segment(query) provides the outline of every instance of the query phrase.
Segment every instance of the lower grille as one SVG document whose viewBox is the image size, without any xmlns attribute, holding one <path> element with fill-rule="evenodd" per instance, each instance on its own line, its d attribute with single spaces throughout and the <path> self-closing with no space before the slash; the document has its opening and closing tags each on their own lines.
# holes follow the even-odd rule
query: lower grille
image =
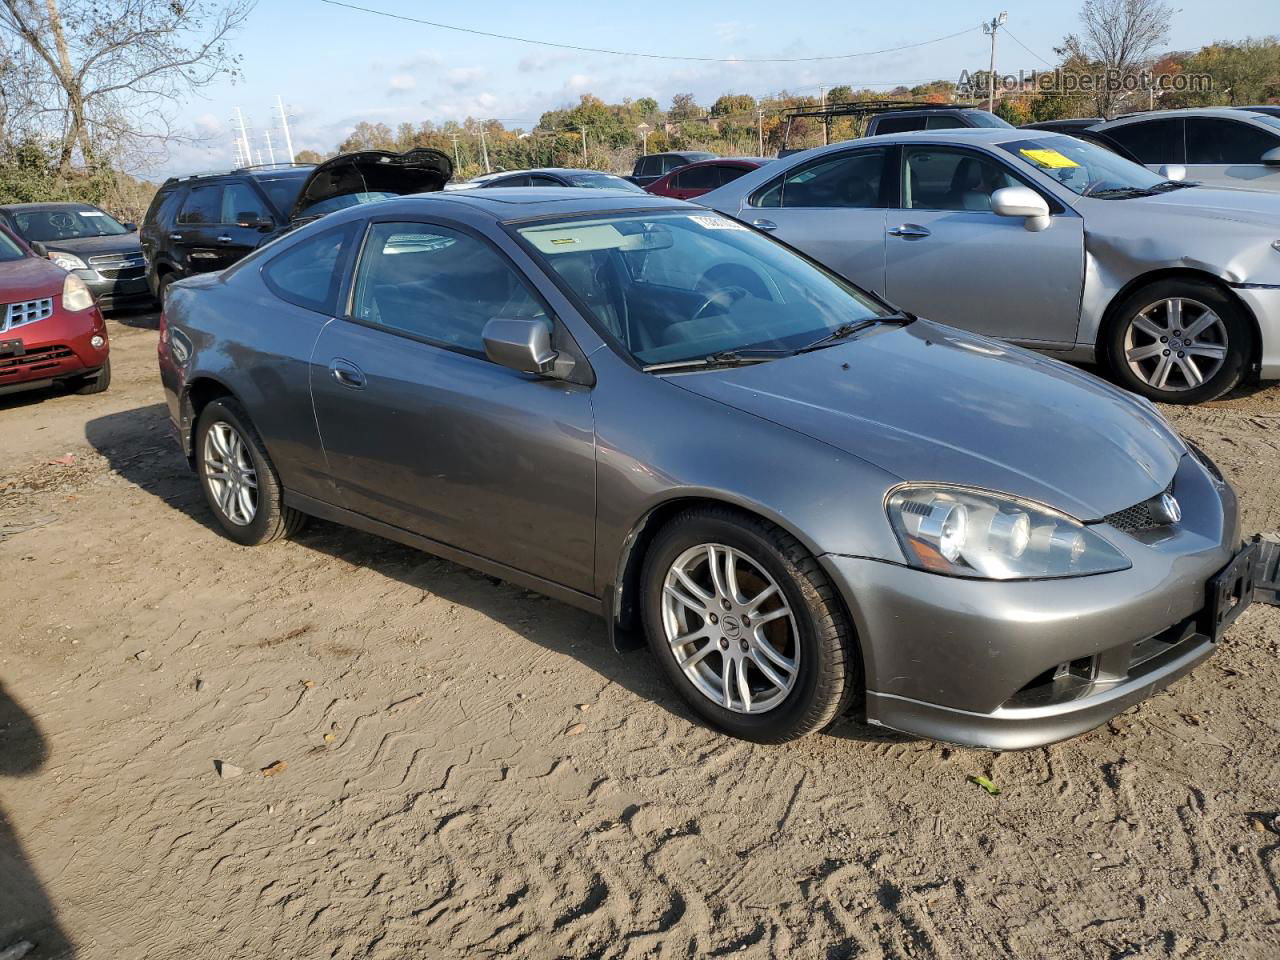
<svg viewBox="0 0 1280 960">
<path fill-rule="evenodd" d="M 1140 503 L 1103 517 L 1103 521 L 1124 532 L 1129 533 L 1158 528 L 1169 524 L 1162 514 L 1158 515 L 1152 509 L 1153 503 L 1158 503 L 1162 496 L 1172 494 L 1174 482 L 1170 482 L 1163 492 Z"/>
<path fill-rule="evenodd" d="M 0 357 L 0 382 L 8 377 L 50 369 L 56 369 L 65 360 L 74 358 L 75 354 L 68 346 L 54 346 L 35 348 L 20 356 Z"/>
</svg>

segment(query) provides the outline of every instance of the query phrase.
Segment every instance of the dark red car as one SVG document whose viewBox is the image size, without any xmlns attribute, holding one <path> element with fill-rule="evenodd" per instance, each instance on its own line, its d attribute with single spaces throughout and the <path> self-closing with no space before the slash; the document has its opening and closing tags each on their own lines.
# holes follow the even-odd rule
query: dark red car
<svg viewBox="0 0 1280 960">
<path fill-rule="evenodd" d="M 687 200 L 700 196 L 724 184 L 728 183 L 769 162 L 771 158 L 751 157 L 721 158 L 699 161 L 677 168 L 645 187 L 646 191 L 657 195 Z"/>
<path fill-rule="evenodd" d="M 109 344 L 103 317 L 83 279 L 42 257 L 6 229 L 0 227 L 0 393 L 47 386 L 59 381 L 82 395 L 106 390 L 110 381 Z"/>
</svg>

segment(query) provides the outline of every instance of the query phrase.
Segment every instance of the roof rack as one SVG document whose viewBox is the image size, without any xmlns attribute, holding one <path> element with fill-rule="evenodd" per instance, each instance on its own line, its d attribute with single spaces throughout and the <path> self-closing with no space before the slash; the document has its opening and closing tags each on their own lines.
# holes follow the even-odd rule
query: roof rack
<svg viewBox="0 0 1280 960">
<path fill-rule="evenodd" d="M 983 108 L 981 102 L 962 102 L 940 103 L 928 101 L 878 100 L 837 102 L 815 107 L 799 107 L 788 109 L 784 114 L 786 121 L 782 148 L 787 149 L 793 120 L 799 118 L 820 118 L 827 129 L 832 119 L 842 117 L 855 117 L 861 119 L 874 115 L 899 111 L 977 109 Z"/>
<path fill-rule="evenodd" d="M 225 170 L 208 170 L 185 175 L 169 177 L 164 181 L 163 186 L 199 179 L 259 171 L 277 169 L 306 168 L 316 166 L 311 163 L 303 163 L 294 161 L 269 164 L 245 165 Z"/>
</svg>

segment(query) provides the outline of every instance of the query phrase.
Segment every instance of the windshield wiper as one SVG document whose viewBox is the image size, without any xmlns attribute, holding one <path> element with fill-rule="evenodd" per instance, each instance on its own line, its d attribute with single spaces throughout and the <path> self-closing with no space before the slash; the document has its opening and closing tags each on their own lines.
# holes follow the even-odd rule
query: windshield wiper
<svg viewBox="0 0 1280 960">
<path fill-rule="evenodd" d="M 819 339 L 794 351 L 798 354 L 804 353 L 824 348 L 846 339 L 865 329 L 883 322 L 889 322 L 902 321 L 909 322 L 917 319 L 914 315 L 903 312 L 884 316 L 867 318 L 862 320 L 842 324 Z"/>
<path fill-rule="evenodd" d="M 1148 189 L 1132 187 L 1112 187 L 1084 193 L 1083 196 L 1094 198 L 1111 199 L 1121 199 L 1148 196 L 1152 195 L 1152 190 Z"/>
<path fill-rule="evenodd" d="M 1174 190 L 1198 186 L 1199 184 L 1194 181 L 1182 181 L 1166 180 L 1150 188 L 1152 192 L 1166 192 Z"/>
<path fill-rule="evenodd" d="M 782 349 L 761 349 L 724 350 L 705 356 L 645 365 L 642 369 L 646 372 L 675 370 L 685 368 L 703 368 L 715 366 L 736 366 L 759 363 L 794 355 L 794 351 Z"/>
</svg>

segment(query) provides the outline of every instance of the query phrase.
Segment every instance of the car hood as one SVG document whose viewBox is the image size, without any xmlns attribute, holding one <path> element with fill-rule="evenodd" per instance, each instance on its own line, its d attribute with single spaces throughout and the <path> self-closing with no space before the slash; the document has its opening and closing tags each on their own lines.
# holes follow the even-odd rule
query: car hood
<svg viewBox="0 0 1280 960">
<path fill-rule="evenodd" d="M 1097 202 L 1131 207 L 1138 205 L 1165 213 L 1190 217 L 1240 221 L 1272 227 L 1280 220 L 1280 192 L 1248 189 L 1225 189 L 1196 186 L 1171 190 L 1153 195 L 1125 200 L 1093 200 Z"/>
<path fill-rule="evenodd" d="M 960 484 L 1005 492 L 1043 503 L 1082 520 L 1095 520 L 1156 495 L 1168 485 L 1186 448 L 1151 405 L 1074 368 L 1004 344 L 923 320 L 902 326 L 885 326 L 845 344 L 758 365 L 666 377 L 670 383 L 825 442 L 908 481 Z"/>
<path fill-rule="evenodd" d="M 72 253 L 78 256 L 95 256 L 109 254 L 121 254 L 140 253 L 139 235 L 135 230 L 125 234 L 111 236 L 70 238 L 45 241 L 45 246 L 50 252 L 61 251 Z"/>
<path fill-rule="evenodd" d="M 0 304 L 61 295 L 67 272 L 48 260 L 34 256 L 29 256 L 17 261 L 0 262 Z"/>
<path fill-rule="evenodd" d="M 453 162 L 444 152 L 430 148 L 417 148 L 401 153 L 379 150 L 369 150 L 339 155 L 316 166 L 304 183 L 290 214 L 290 221 L 306 216 L 306 209 L 321 201 L 352 193 L 383 192 L 404 195 L 438 191 L 449 181 L 453 173 Z"/>
</svg>

